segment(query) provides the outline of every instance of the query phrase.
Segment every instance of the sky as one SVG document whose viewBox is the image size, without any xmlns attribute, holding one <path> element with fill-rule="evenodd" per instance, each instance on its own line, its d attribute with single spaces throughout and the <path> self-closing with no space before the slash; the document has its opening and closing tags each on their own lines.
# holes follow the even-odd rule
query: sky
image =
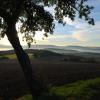
<svg viewBox="0 0 100 100">
<path fill-rule="evenodd" d="M 74 19 L 76 20 L 72 22 L 69 18 L 65 18 L 64 20 L 66 21 L 66 25 L 64 27 L 62 24 L 58 24 L 55 20 L 55 27 L 53 35 L 50 35 L 49 33 L 49 37 L 44 39 L 43 41 L 42 37 L 43 38 L 42 32 L 37 32 L 36 37 L 35 35 L 36 40 L 36 44 L 33 43 L 32 45 L 49 45 L 66 46 L 72 45 L 85 46 L 96 47 L 100 47 L 100 0 L 88 0 L 88 4 L 95 7 L 91 14 L 91 17 L 93 17 L 95 21 L 95 26 L 90 25 L 85 21 L 78 18 Z M 0 40 L 0 50 L 2 50 L 11 49 L 11 45 L 7 39 L 7 37 L 6 37 Z M 19 36 L 22 46 L 27 45 L 27 43 L 22 41 L 22 37 L 20 33 Z M 53 14 L 54 12 L 53 8 L 49 8 L 45 7 L 45 11 L 46 10 Z M 17 27 L 19 26 L 17 25 L 16 25 Z"/>
</svg>

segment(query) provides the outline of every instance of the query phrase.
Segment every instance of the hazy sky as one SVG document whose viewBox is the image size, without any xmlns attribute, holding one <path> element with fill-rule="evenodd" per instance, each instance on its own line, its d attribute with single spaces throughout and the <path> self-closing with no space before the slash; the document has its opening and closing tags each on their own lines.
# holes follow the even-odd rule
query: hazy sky
<svg viewBox="0 0 100 100">
<path fill-rule="evenodd" d="M 55 20 L 55 26 L 56 24 L 55 28 L 54 33 L 53 35 L 49 35 L 49 37 L 43 40 L 42 41 L 42 37 L 41 32 L 38 32 L 36 36 L 37 44 L 38 45 L 55 45 L 62 46 L 73 45 L 90 46 L 99 46 L 100 48 L 100 0 L 91 0 L 87 1 L 89 2 L 88 4 L 93 6 L 96 8 L 92 11 L 91 18 L 92 16 L 95 20 L 95 26 L 88 25 L 84 20 L 81 20 L 77 18 L 76 19 L 73 23 L 70 19 L 66 18 L 65 17 L 65 21 L 68 23 L 64 26 L 60 24 L 58 24 Z M 5 49 L 7 49 L 10 45 L 10 44 L 6 37 L 4 39 L 0 40 L 0 50 Z M 18 36 L 20 36 L 20 40 L 22 45 L 27 45 L 27 43 L 26 42 L 22 42 L 22 39 L 20 35 Z M 54 12 L 52 8 L 44 8 L 47 10 L 51 12 L 52 13 Z"/>
</svg>

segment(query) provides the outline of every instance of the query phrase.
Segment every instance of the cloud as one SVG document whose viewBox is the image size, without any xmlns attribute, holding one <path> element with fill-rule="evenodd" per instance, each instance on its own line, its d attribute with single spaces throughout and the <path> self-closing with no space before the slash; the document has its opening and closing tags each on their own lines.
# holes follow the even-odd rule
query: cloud
<svg viewBox="0 0 100 100">
<path fill-rule="evenodd" d="M 83 28 L 79 27 L 81 28 L 77 28 L 77 30 L 73 33 L 72 34 L 72 38 L 76 38 L 74 39 L 81 41 L 86 41 L 97 40 L 95 39 L 99 40 L 100 38 L 100 27 L 99 29 L 100 25 L 100 22 L 97 22 L 95 26 L 91 26 L 86 28 L 81 29 Z"/>
<path fill-rule="evenodd" d="M 84 41 L 95 40 L 93 39 L 97 40 L 95 39 L 100 39 L 100 33 L 99 35 L 100 31 L 96 31 L 92 32 L 92 31 L 85 30 L 83 31 L 77 31 L 77 32 L 72 34 L 72 37 L 80 41 Z"/>
<path fill-rule="evenodd" d="M 67 28 L 65 33 L 65 30 L 63 31 L 63 28 L 59 27 L 58 30 L 62 29 L 62 30 L 64 33 L 65 34 L 59 33 L 55 33 L 52 35 L 51 35 L 48 37 L 46 42 L 40 42 L 43 43 L 49 44 L 60 45 L 82 45 L 86 46 L 84 45 L 89 46 L 99 46 L 100 44 L 99 45 L 100 41 L 100 27 L 99 29 L 100 25 L 100 21 L 96 22 L 96 25 L 94 26 L 88 25 L 86 22 L 80 23 L 80 20 L 77 20 L 73 23 L 71 23 L 69 24 L 76 27 L 73 32 L 71 29 L 70 31 L 67 31 Z M 71 31 L 73 33 L 68 34 L 70 33 L 67 33 Z M 66 25 L 65 29 L 66 27 L 67 27 Z"/>
</svg>

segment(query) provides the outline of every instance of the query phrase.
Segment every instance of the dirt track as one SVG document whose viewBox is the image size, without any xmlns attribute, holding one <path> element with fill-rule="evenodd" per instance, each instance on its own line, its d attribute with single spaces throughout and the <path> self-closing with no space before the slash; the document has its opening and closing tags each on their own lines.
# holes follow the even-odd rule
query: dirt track
<svg viewBox="0 0 100 100">
<path fill-rule="evenodd" d="M 44 84 L 46 84 L 50 86 L 66 84 L 67 83 L 82 79 L 88 79 L 98 77 L 100 77 L 100 64 L 92 63 L 70 63 L 60 62 L 40 61 L 31 61 L 33 69 L 35 70 L 36 74 Z M 15 60 L 1 60 L 0 63 L 0 96 L 4 96 L 8 98 L 8 97 L 17 96 L 21 95 L 27 92 L 27 85 L 26 87 L 24 76 L 22 71 L 17 61 Z"/>
</svg>

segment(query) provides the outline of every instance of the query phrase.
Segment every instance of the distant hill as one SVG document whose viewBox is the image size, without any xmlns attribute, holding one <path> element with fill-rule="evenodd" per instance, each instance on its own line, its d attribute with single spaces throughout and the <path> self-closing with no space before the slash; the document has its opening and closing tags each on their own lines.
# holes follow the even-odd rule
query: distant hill
<svg viewBox="0 0 100 100">
<path fill-rule="evenodd" d="M 79 46 L 66 46 L 67 48 L 74 49 L 88 49 L 91 50 L 89 49 L 96 50 L 100 50 L 100 47 L 91 47 Z"/>
<path fill-rule="evenodd" d="M 56 51 L 58 53 L 62 53 L 60 52 L 65 53 L 70 53 L 83 52 L 87 52 L 96 53 L 100 53 L 100 47 L 92 47 L 78 46 L 62 46 L 48 45 L 32 45 L 30 49 L 35 49 L 33 50 L 37 49 L 41 50 L 42 49 L 53 51 L 55 52 Z M 10 48 L 12 47 L 0 45 L 1 49 L 2 52 L 3 48 L 2 50 L 3 47 L 5 51 L 6 49 L 7 48 L 12 49 Z M 24 48 L 26 48 L 25 45 Z"/>
<path fill-rule="evenodd" d="M 33 51 L 33 56 L 36 58 L 40 58 L 45 59 L 43 58 L 50 59 L 52 60 L 53 59 L 58 59 L 63 57 L 64 55 L 57 53 L 45 50 L 37 50 Z"/>
<path fill-rule="evenodd" d="M 100 47 L 85 47 L 85 46 L 55 46 L 55 45 L 34 45 L 31 47 L 32 49 L 46 49 L 46 50 L 53 50 L 53 51 L 57 50 L 58 51 L 59 50 L 59 51 L 62 51 L 62 53 L 65 52 L 65 50 L 68 50 L 66 52 L 70 52 L 70 51 L 75 53 L 76 51 L 80 51 L 80 52 L 93 52 L 93 53 L 100 53 Z M 68 51 L 69 50 L 69 51 Z M 74 50 L 74 51 L 73 51 Z"/>
<path fill-rule="evenodd" d="M 72 62 L 89 62 L 87 63 L 94 62 L 100 62 L 100 54 L 98 53 L 86 53 L 73 50 L 69 50 L 57 49 L 52 48 L 48 50 L 40 50 L 34 49 L 36 50 L 30 49 L 28 49 L 24 50 L 28 53 L 31 53 L 33 57 L 33 58 L 38 59 L 52 61 L 57 61 Z M 10 50 L 6 51 L 0 51 L 0 56 L 4 58 L 3 56 L 6 55 L 10 54 L 14 54 L 14 51 L 13 50 Z"/>
<path fill-rule="evenodd" d="M 70 54 L 79 53 L 79 51 L 75 50 L 69 50 L 56 48 L 46 48 L 45 50 L 51 51 L 56 53 L 65 54 Z"/>
<path fill-rule="evenodd" d="M 61 46 L 49 45 L 33 45 L 32 44 L 31 49 L 41 49 L 54 48 L 59 49 L 63 47 L 64 46 L 59 47 Z"/>
<path fill-rule="evenodd" d="M 82 52 L 87 52 L 100 53 L 100 47 L 89 47 L 77 46 L 67 46 L 65 47 L 64 48 L 64 49 L 71 50 L 76 50 Z"/>
<path fill-rule="evenodd" d="M 56 53 L 65 54 L 75 54 L 78 53 L 76 54 L 80 53 L 78 54 L 83 53 L 100 53 L 100 47 L 90 47 L 76 46 L 61 46 L 47 45 L 34 45 L 29 49 L 25 49 L 26 52 L 30 53 L 34 52 L 38 50 L 46 50 L 51 51 Z M 5 54 L 14 54 L 14 51 L 13 50 L 9 50 L 7 51 L 0 51 L 0 55 Z"/>
</svg>

